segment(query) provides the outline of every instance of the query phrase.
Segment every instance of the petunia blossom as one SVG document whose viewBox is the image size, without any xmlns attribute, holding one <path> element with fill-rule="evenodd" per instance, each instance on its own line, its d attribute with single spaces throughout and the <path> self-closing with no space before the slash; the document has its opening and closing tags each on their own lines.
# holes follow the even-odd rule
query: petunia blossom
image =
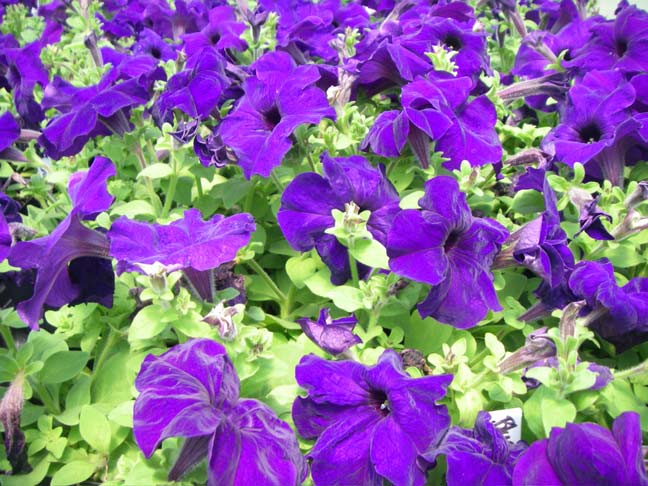
<svg viewBox="0 0 648 486">
<path fill-rule="evenodd" d="M 584 261 L 577 264 L 569 279 L 569 287 L 576 297 L 585 300 L 587 305 L 582 312 L 589 315 L 588 327 L 602 337 L 615 345 L 618 352 L 622 352 L 631 347 L 641 343 L 648 339 L 648 278 L 638 277 L 632 279 L 625 285 L 619 288 L 614 276 L 614 268 L 611 263 L 604 261 L 595 262 L 589 261 Z"/>
<path fill-rule="evenodd" d="M 357 319 L 353 316 L 341 318 L 333 320 L 330 315 L 329 309 L 323 308 L 320 312 L 318 320 L 314 321 L 308 318 L 301 318 L 297 320 L 305 334 L 322 349 L 333 355 L 338 355 L 344 352 L 352 346 L 363 341 L 357 335 L 353 334 L 353 329 L 357 323 Z"/>
<path fill-rule="evenodd" d="M 390 269 L 396 274 L 432 285 L 430 292 L 425 300 L 417 306 L 422 317 L 430 316 L 444 323 L 463 328 L 472 327 L 485 317 L 489 309 L 501 310 L 493 285 L 493 279 L 490 268 L 494 258 L 508 235 L 507 230 L 493 219 L 473 217 L 456 180 L 448 176 L 438 176 L 425 183 L 425 195 L 418 201 L 422 211 L 412 209 L 404 210 L 397 214 L 388 235 L 387 248 Z"/>
<path fill-rule="evenodd" d="M 304 173 L 297 176 L 286 188 L 282 196 L 280 209 L 277 215 L 279 225 L 288 243 L 297 251 L 307 251 L 315 248 L 322 259 L 331 271 L 333 284 L 342 284 L 351 276 L 347 249 L 341 245 L 333 235 L 326 234 L 325 230 L 334 226 L 335 222 L 331 213 L 333 209 L 344 211 L 347 204 L 354 203 L 359 212 L 369 210 L 371 214 L 367 222 L 367 229 L 377 241 L 385 244 L 391 222 L 398 211 L 399 200 L 398 193 L 384 173 L 384 168 L 373 168 L 364 157 L 354 156 L 343 158 L 334 158 L 325 153 L 322 158 L 324 176 L 314 173 Z M 367 267 L 363 267 L 366 274 Z"/>
<path fill-rule="evenodd" d="M 466 486 L 489 485 L 508 486 L 512 485 L 512 475 L 514 466 L 517 460 L 527 447 L 525 443 L 521 441 L 515 444 L 510 444 L 499 429 L 491 421 L 490 413 L 480 410 L 473 430 L 468 430 L 455 426 L 451 427 L 440 446 L 431 453 L 424 456 L 432 464 L 438 456 L 445 455 L 447 465 L 446 486 Z"/>
<path fill-rule="evenodd" d="M 292 414 L 298 432 L 304 439 L 316 439 L 315 445 L 308 455 L 311 461 L 311 475 L 316 486 L 339 484 L 381 486 L 385 480 L 396 486 L 424 486 L 426 463 L 421 460 L 421 455 L 437 446 L 451 425 L 447 407 L 436 402 L 443 398 L 452 379 L 451 375 L 429 376 L 411 379 L 404 371 L 401 357 L 393 350 L 385 350 L 375 366 L 369 367 L 353 361 L 328 361 L 313 355 L 306 355 L 295 369 L 297 383 L 308 391 L 308 396 L 295 399 Z"/>
<path fill-rule="evenodd" d="M 167 225 L 150 224 L 131 220 L 123 216 L 113 223 L 107 235 L 110 242 L 110 255 L 119 261 L 116 267 L 118 274 L 127 271 L 146 273 L 144 269 L 148 266 L 158 263 L 174 270 L 189 268 L 198 271 L 204 271 L 213 269 L 224 263 L 234 260 L 238 250 L 249 242 L 251 235 L 255 230 L 255 224 L 252 216 L 246 213 L 241 213 L 228 217 L 217 214 L 207 221 L 203 221 L 199 209 L 190 209 L 184 212 L 184 217 Z"/>
<path fill-rule="evenodd" d="M 150 458 L 161 442 L 170 437 L 182 437 L 186 438 L 177 460 L 169 474 L 169 481 L 178 480 L 198 463 L 206 459 L 208 468 L 208 486 L 233 486 L 247 484 L 282 486 L 295 486 L 302 483 L 307 473 L 306 465 L 293 431 L 266 405 L 256 400 L 239 398 L 239 378 L 222 344 L 206 339 L 196 339 L 175 346 L 160 356 L 147 355 L 134 384 L 140 393 L 134 404 L 133 431 L 136 442 L 146 457 Z"/>
<path fill-rule="evenodd" d="M 590 423 L 569 423 L 563 428 L 554 427 L 551 431 L 548 439 L 542 439 L 532 444 L 516 463 L 513 475 L 513 484 L 521 486 L 535 486 L 541 484 L 545 486 L 600 485 L 623 485 L 644 486 L 648 484 L 643 456 L 640 418 L 636 412 L 624 412 L 615 419 L 611 431 L 598 424 Z"/>
<path fill-rule="evenodd" d="M 244 95 L 233 110 L 222 120 L 219 130 L 222 141 L 234 151 L 246 178 L 256 174 L 268 177 L 273 168 L 279 165 L 292 145 L 291 135 L 301 124 L 317 124 L 325 117 L 335 119 L 335 112 L 328 103 L 324 92 L 313 84 L 321 77 L 315 65 L 297 66 L 288 54 L 281 52 L 273 52 L 263 55 L 253 66 L 257 74 L 246 79 L 243 86 Z"/>
<path fill-rule="evenodd" d="M 17 306 L 18 316 L 36 331 L 45 306 L 59 308 L 64 305 L 86 302 L 97 302 L 109 308 L 112 304 L 114 285 L 114 273 L 108 255 L 109 244 L 105 234 L 82 225 L 82 220 L 93 220 L 99 213 L 108 209 L 114 199 L 106 190 L 106 180 L 115 175 L 115 167 L 109 159 L 97 156 L 87 172 L 78 172 L 70 177 L 68 191 L 73 207 L 69 214 L 50 235 L 29 241 L 18 242 L 11 249 L 8 260 L 11 265 L 19 268 L 36 270 L 36 278 L 32 297 Z"/>
</svg>

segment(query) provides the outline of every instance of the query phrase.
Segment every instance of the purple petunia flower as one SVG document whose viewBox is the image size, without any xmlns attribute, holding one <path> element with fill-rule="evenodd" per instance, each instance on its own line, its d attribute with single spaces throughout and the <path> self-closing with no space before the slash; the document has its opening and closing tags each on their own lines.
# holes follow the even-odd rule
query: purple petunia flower
<svg viewBox="0 0 648 486">
<path fill-rule="evenodd" d="M 201 31 L 182 35 L 182 39 L 184 42 L 184 50 L 187 56 L 190 57 L 202 51 L 213 47 L 218 50 L 231 49 L 242 51 L 247 48 L 247 44 L 244 40 L 240 39 L 240 35 L 245 31 L 245 25 L 237 21 L 235 13 L 233 8 L 227 5 L 223 5 L 211 9 L 208 14 L 209 22 Z"/>
<path fill-rule="evenodd" d="M 397 191 L 385 175 L 383 167 L 373 168 L 363 157 L 333 158 L 326 153 L 322 157 L 324 177 L 314 173 L 304 173 L 297 176 L 286 188 L 282 196 L 280 209 L 277 215 L 279 225 L 289 244 L 297 251 L 307 251 L 315 248 L 322 259 L 331 271 L 331 281 L 339 286 L 350 278 L 350 269 L 347 249 L 338 242 L 334 235 L 325 234 L 325 230 L 334 226 L 334 219 L 331 213 L 333 209 L 344 211 L 346 205 L 353 203 L 362 211 L 367 210 L 372 211 L 367 223 L 367 229 L 377 241 L 385 245 L 390 225 L 399 208 L 399 199 Z M 367 267 L 360 266 L 361 273 L 367 273 Z"/>
<path fill-rule="evenodd" d="M 579 218 L 580 230 L 573 236 L 575 237 L 582 232 L 584 232 L 593 239 L 602 240 L 613 240 L 614 238 L 602 224 L 602 220 L 606 218 L 609 222 L 613 221 L 611 215 L 601 210 L 598 206 L 599 197 L 593 198 L 587 191 L 576 188 L 569 189 L 569 197 L 573 204 L 579 208 Z"/>
<path fill-rule="evenodd" d="M 174 48 L 166 42 L 155 32 L 150 29 L 145 29 L 139 33 L 138 39 L 131 48 L 134 54 L 143 55 L 148 55 L 158 60 L 165 61 L 177 59 L 177 54 Z"/>
<path fill-rule="evenodd" d="M 510 264 L 518 264 L 530 269 L 544 280 L 553 288 L 563 282 L 567 273 L 573 268 L 574 258 L 567 244 L 567 236 L 560 226 L 560 220 L 555 193 L 545 177 L 543 194 L 545 202 L 545 211 L 539 216 L 525 225 L 510 236 L 506 243 L 510 246 L 496 257 L 494 267 L 502 268 Z"/>
<path fill-rule="evenodd" d="M 569 91 L 570 104 L 566 108 L 560 124 L 549 132 L 542 143 L 543 150 L 555 156 L 556 160 L 572 166 L 577 162 L 584 163 L 588 175 L 594 178 L 610 180 L 614 185 L 622 185 L 626 151 L 638 142 L 631 136 L 639 126 L 638 122 L 632 118 L 629 109 L 635 101 L 636 93 L 632 85 L 625 81 L 620 71 L 591 71 Z"/>
<path fill-rule="evenodd" d="M 404 87 L 402 91 L 403 111 L 388 111 L 379 115 L 363 142 L 361 148 L 365 149 L 369 147 L 377 154 L 389 157 L 397 156 L 401 153 L 406 142 L 409 142 L 423 167 L 427 167 L 429 163 L 430 140 L 435 142 L 435 150 L 443 153 L 449 160 L 442 165 L 449 170 L 458 169 L 463 160 L 467 160 L 471 165 L 476 166 L 499 162 L 502 155 L 502 148 L 494 128 L 496 120 L 495 108 L 484 94 L 468 101 L 472 84 L 471 78 L 439 78 L 427 79 L 420 78 Z"/>
<path fill-rule="evenodd" d="M 648 13 L 634 5 L 627 5 L 618 11 L 616 17 L 613 21 L 600 22 L 591 28 L 592 35 L 589 41 L 576 52 L 573 60 L 565 64 L 570 67 L 574 66 L 582 71 L 615 69 L 627 74 L 641 73 L 648 70 L 648 61 L 645 54 L 645 50 L 648 45 Z"/>
<path fill-rule="evenodd" d="M 38 140 L 48 156 L 56 159 L 77 154 L 91 138 L 101 135 L 117 134 L 121 136 L 134 128 L 128 118 L 132 107 L 144 104 L 150 99 L 147 89 L 140 84 L 139 80 L 134 78 L 120 82 L 120 69 L 114 68 L 101 78 L 97 85 L 84 88 L 78 88 L 57 77 L 44 91 L 43 108 L 57 108 L 62 113 L 50 120 Z"/>
<path fill-rule="evenodd" d="M 183 219 L 177 220 L 166 226 L 133 221 L 125 217 L 118 218 L 112 225 L 107 235 L 110 242 L 110 255 L 119 261 L 116 268 L 118 274 L 127 271 L 146 273 L 145 269 L 149 266 L 158 263 L 170 270 L 178 270 L 188 268 L 198 271 L 204 271 L 213 269 L 224 263 L 234 260 L 239 249 L 248 243 L 255 226 L 252 216 L 246 213 L 242 213 L 227 217 L 217 214 L 207 221 L 203 221 L 198 209 L 190 209 L 185 211 Z"/>
<path fill-rule="evenodd" d="M 517 462 L 513 474 L 513 483 L 517 486 L 561 486 L 605 484 L 643 486 L 648 485 L 643 459 L 641 430 L 639 416 L 636 412 L 624 412 L 615 419 L 611 431 L 597 424 L 589 423 L 575 424 L 570 422 L 563 428 L 553 427 L 548 439 L 543 439 L 532 444 Z"/>
<path fill-rule="evenodd" d="M 68 191 L 73 207 L 69 214 L 50 235 L 34 240 L 16 243 L 12 248 L 8 257 L 10 265 L 25 269 L 36 269 L 36 278 L 32 298 L 17 305 L 17 313 L 33 330 L 37 330 L 45 305 L 56 309 L 66 304 L 75 304 L 85 302 L 97 302 L 107 307 L 112 305 L 114 286 L 114 274 L 108 255 L 109 244 L 105 234 L 82 225 L 82 220 L 93 220 L 99 213 L 108 209 L 114 199 L 106 190 L 106 180 L 115 175 L 115 167 L 109 159 L 97 156 L 87 172 L 76 172 L 69 180 Z"/>
<path fill-rule="evenodd" d="M 578 299 L 584 299 L 587 303 L 583 313 L 591 313 L 589 320 L 588 327 L 616 346 L 618 352 L 622 352 L 629 348 L 645 341 L 648 337 L 648 278 L 635 277 L 622 287 L 617 285 L 614 275 L 614 267 L 607 261 L 595 262 L 585 261 L 577 264 L 569 280 L 569 287 Z"/>
<path fill-rule="evenodd" d="M 173 123 L 173 110 L 177 109 L 192 118 L 206 119 L 219 104 L 223 91 L 229 86 L 230 82 L 225 73 L 226 60 L 215 50 L 205 49 L 189 59 L 184 70 L 171 77 L 167 83 L 163 92 L 153 106 L 152 111 L 156 123 L 161 126 L 163 122 Z"/>
<path fill-rule="evenodd" d="M 169 474 L 169 481 L 177 480 L 206 457 L 208 466 L 208 486 L 231 486 L 247 484 L 286 486 L 302 484 L 307 472 L 294 432 L 268 406 L 255 400 L 239 398 L 239 378 L 222 344 L 206 339 L 197 339 L 175 346 L 160 356 L 147 355 L 134 384 L 140 393 L 134 405 L 133 430 L 135 441 L 148 459 L 164 439 L 171 437 L 185 437 L 186 441 L 175 464 Z"/>
<path fill-rule="evenodd" d="M 433 286 L 427 298 L 417 306 L 422 317 L 430 316 L 444 323 L 461 328 L 472 327 L 485 317 L 489 309 L 501 310 L 493 285 L 490 269 L 493 259 L 508 235 L 507 230 L 496 221 L 486 218 L 474 218 L 457 182 L 450 176 L 438 176 L 425 183 L 425 195 L 418 201 L 422 210 L 403 210 L 395 217 L 388 236 L 387 247 L 390 269 L 395 273 Z"/>
<path fill-rule="evenodd" d="M 343 353 L 353 345 L 363 342 L 357 335 L 353 334 L 353 330 L 358 321 L 354 316 L 347 317 L 334 320 L 331 318 L 328 307 L 320 310 L 318 321 L 314 321 L 308 318 L 300 318 L 295 321 L 300 324 L 303 331 L 314 343 L 327 352 L 333 355 L 338 355 Z"/>
<path fill-rule="evenodd" d="M 435 403 L 444 396 L 453 376 L 447 375 L 411 378 L 404 372 L 401 358 L 395 351 L 387 350 L 382 355 L 375 366 L 368 367 L 353 361 L 327 361 L 313 355 L 304 356 L 295 370 L 297 382 L 308 391 L 307 397 L 297 397 L 293 405 L 293 419 L 300 435 L 306 439 L 317 439 L 308 456 L 311 460 L 311 472 L 315 485 L 324 486 L 336 484 L 379 486 L 386 480 L 396 486 L 422 486 L 425 482 L 426 463 L 421 460 L 421 455 L 437 446 L 450 426 L 450 418 L 446 406 Z"/>
<path fill-rule="evenodd" d="M 515 463 L 528 446 L 521 441 L 514 445 L 510 444 L 499 429 L 491 421 L 490 413 L 480 410 L 475 423 L 474 430 L 467 430 L 455 426 L 451 427 L 440 446 L 431 453 L 423 456 L 432 464 L 439 455 L 445 455 L 447 464 L 447 471 L 446 480 L 448 486 L 460 486 L 493 485 L 504 486 L 512 484 L 512 474 Z"/>
<path fill-rule="evenodd" d="M 289 137 L 297 127 L 306 123 L 317 124 L 325 117 L 335 119 L 335 111 L 329 106 L 324 91 L 312 85 L 321 77 L 319 71 L 315 65 L 297 66 L 288 54 L 281 52 L 273 52 L 264 55 L 254 65 L 257 74 L 246 79 L 243 87 L 245 94 L 239 101 L 235 109 L 224 118 L 219 129 L 223 142 L 234 150 L 246 179 L 255 174 L 268 177 L 273 168 L 281 164 L 283 158 L 293 144 Z"/>
</svg>

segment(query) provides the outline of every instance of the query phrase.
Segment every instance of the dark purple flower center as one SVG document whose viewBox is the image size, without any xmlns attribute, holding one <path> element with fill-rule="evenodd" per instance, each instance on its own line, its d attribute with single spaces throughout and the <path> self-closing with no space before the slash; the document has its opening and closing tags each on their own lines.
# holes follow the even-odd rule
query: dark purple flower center
<svg viewBox="0 0 648 486">
<path fill-rule="evenodd" d="M 221 37 L 219 33 L 213 33 L 210 37 L 209 39 L 211 44 L 214 45 L 215 45 L 220 41 Z"/>
<path fill-rule="evenodd" d="M 154 58 L 159 59 L 161 56 L 161 52 L 158 47 L 153 47 L 150 52 L 150 53 Z"/>
<path fill-rule="evenodd" d="M 463 45 L 461 39 L 457 36 L 452 34 L 448 34 L 444 39 L 443 42 L 446 46 L 455 51 L 459 51 L 462 47 Z"/>
<path fill-rule="evenodd" d="M 443 245 L 445 254 L 449 251 L 455 246 L 459 239 L 461 234 L 459 231 L 451 231 L 448 235 Z"/>
<path fill-rule="evenodd" d="M 370 395 L 369 403 L 376 411 L 384 416 L 388 416 L 390 412 L 388 399 L 386 393 L 380 390 L 373 390 Z"/>
<path fill-rule="evenodd" d="M 615 44 L 616 50 L 616 52 L 619 57 L 623 57 L 626 52 L 628 47 L 628 43 L 627 40 L 623 39 L 618 39 Z"/>
<path fill-rule="evenodd" d="M 590 122 L 579 130 L 579 134 L 581 139 L 584 143 L 588 143 L 597 142 L 601 139 L 602 133 L 600 127 L 594 122 Z"/>
<path fill-rule="evenodd" d="M 270 129 L 271 129 L 277 126 L 281 120 L 281 114 L 277 106 L 273 105 L 270 109 L 263 113 L 263 117 L 267 124 Z"/>
</svg>

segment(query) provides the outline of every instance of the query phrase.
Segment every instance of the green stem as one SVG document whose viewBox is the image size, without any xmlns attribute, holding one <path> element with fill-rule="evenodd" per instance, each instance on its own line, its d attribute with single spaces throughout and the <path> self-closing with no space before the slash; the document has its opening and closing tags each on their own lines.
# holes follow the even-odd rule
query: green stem
<svg viewBox="0 0 648 486">
<path fill-rule="evenodd" d="M 289 301 L 288 297 L 276 284 L 262 267 L 254 260 L 249 260 L 244 263 L 247 265 L 258 275 L 262 278 L 280 300 L 280 306 L 284 306 Z"/>
<path fill-rule="evenodd" d="M 356 261 L 349 250 L 347 250 L 350 269 L 351 279 L 354 287 L 359 289 L 359 276 Z M 351 243 L 348 245 L 351 246 Z"/>
<path fill-rule="evenodd" d="M 259 181 L 258 175 L 252 179 L 250 188 L 248 190 L 245 201 L 244 200 L 243 212 L 248 213 L 250 212 L 254 197 L 254 192 Z"/>
<path fill-rule="evenodd" d="M 33 389 L 36 393 L 48 412 L 54 415 L 57 415 L 61 413 L 60 405 L 57 403 L 55 401 L 51 394 L 45 385 L 35 380 L 30 378 L 30 383 Z"/>
<path fill-rule="evenodd" d="M 165 200 L 161 215 L 162 218 L 166 218 L 170 210 L 176 190 L 178 178 L 178 172 L 177 161 L 175 156 L 172 151 L 171 156 L 172 173 L 170 177 L 169 185 L 165 196 Z"/>
<path fill-rule="evenodd" d="M 633 367 L 623 370 L 614 372 L 614 379 L 621 379 L 628 378 L 634 375 L 638 375 L 642 373 L 646 373 L 648 370 L 648 360 Z"/>
<path fill-rule="evenodd" d="M 9 349 L 15 352 L 17 350 L 12 334 L 11 330 L 8 326 L 0 325 L 0 334 L 2 337 L 8 349 Z"/>
<path fill-rule="evenodd" d="M 161 214 L 160 213 L 162 206 L 160 199 L 155 192 L 151 179 L 148 177 L 144 177 L 144 179 L 147 191 L 152 204 L 157 214 Z M 146 160 L 144 156 L 140 145 L 137 142 L 134 146 L 134 151 L 140 165 L 140 170 L 144 170 L 147 166 Z"/>
<path fill-rule="evenodd" d="M 270 173 L 270 177 L 273 182 L 276 186 L 280 193 L 284 193 L 284 187 L 282 183 L 279 179 L 274 170 Z"/>
<path fill-rule="evenodd" d="M 197 188 L 198 197 L 201 198 L 204 196 L 202 185 L 202 182 L 200 176 L 196 175 L 195 174 L 196 190 Z"/>
<path fill-rule="evenodd" d="M 93 376 L 97 377 L 97 372 L 102 368 L 106 361 L 109 357 L 111 350 L 118 341 L 119 334 L 110 326 L 108 335 L 105 342 L 104 346 L 99 355 L 93 367 Z"/>
</svg>

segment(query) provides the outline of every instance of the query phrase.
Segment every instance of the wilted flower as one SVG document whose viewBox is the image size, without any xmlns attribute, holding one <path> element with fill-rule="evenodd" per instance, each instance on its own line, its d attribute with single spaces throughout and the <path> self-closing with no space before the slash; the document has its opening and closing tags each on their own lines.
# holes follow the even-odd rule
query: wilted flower
<svg viewBox="0 0 648 486">
<path fill-rule="evenodd" d="M 473 430 L 467 430 L 455 426 L 451 427 L 440 446 L 431 453 L 424 455 L 425 459 L 432 463 L 439 455 L 445 455 L 447 466 L 446 482 L 448 486 L 466 486 L 489 485 L 507 486 L 512 484 L 512 476 L 515 463 L 528 446 L 521 441 L 514 445 L 510 444 L 499 429 L 491 421 L 490 413 L 480 410 Z"/>
<path fill-rule="evenodd" d="M 624 412 L 615 419 L 611 431 L 597 424 L 589 423 L 574 424 L 569 422 L 564 428 L 554 427 L 551 431 L 549 438 L 540 440 L 532 444 L 516 463 L 513 475 L 513 484 L 521 486 L 536 486 L 540 484 L 550 486 L 594 485 L 594 484 L 643 486 L 648 485 L 643 457 L 639 416 L 636 412 Z"/>
<path fill-rule="evenodd" d="M 24 403 L 24 392 L 23 390 L 25 378 L 24 374 L 21 370 L 13 379 L 9 387 L 5 392 L 0 404 L 0 422 L 4 429 L 4 443 L 7 459 L 11 465 L 13 473 L 19 473 L 23 471 L 27 465 L 27 459 L 25 447 L 25 436 L 20 426 L 20 422 Z"/>
<path fill-rule="evenodd" d="M 432 289 L 425 300 L 417 306 L 422 317 L 431 316 L 440 321 L 461 328 L 472 327 L 485 317 L 489 309 L 497 310 L 501 309 L 493 286 L 490 268 L 494 258 L 508 234 L 507 230 L 495 221 L 487 218 L 474 218 L 456 180 L 448 176 L 438 176 L 425 183 L 425 195 L 418 201 L 422 210 L 404 210 L 397 214 L 390 229 L 387 244 L 390 269 L 397 274 L 432 285 Z"/>
<path fill-rule="evenodd" d="M 354 345 L 363 342 L 357 335 L 353 334 L 353 329 L 357 323 L 357 319 L 353 316 L 333 320 L 330 315 L 329 309 L 323 308 L 320 312 L 318 320 L 314 321 L 308 318 L 301 318 L 297 320 L 305 334 L 316 344 L 325 351 L 333 355 L 341 354 Z"/>
<path fill-rule="evenodd" d="M 173 347 L 160 356 L 147 355 L 134 384 L 140 393 L 134 404 L 133 429 L 135 441 L 148 459 L 164 439 L 171 437 L 186 437 L 179 456 L 169 475 L 169 481 L 177 480 L 202 460 L 207 459 L 208 471 L 208 486 L 233 486 L 247 484 L 289 486 L 301 484 L 307 474 L 306 465 L 293 432 L 287 424 L 279 419 L 269 407 L 255 400 L 239 398 L 239 379 L 223 345 L 207 339 L 195 339 Z"/>
<path fill-rule="evenodd" d="M 385 479 L 396 486 L 422 486 L 425 482 L 425 463 L 420 456 L 437 446 L 450 426 L 450 418 L 446 406 L 435 403 L 445 395 L 452 376 L 448 375 L 411 378 L 404 372 L 401 359 L 396 352 L 387 349 L 374 367 L 368 367 L 353 361 L 327 361 L 313 355 L 304 356 L 295 370 L 297 382 L 308 391 L 307 397 L 297 397 L 293 405 L 293 419 L 300 435 L 306 439 L 316 439 L 316 443 L 308 456 L 311 460 L 311 472 L 315 485 L 349 484 L 368 486 L 382 486 Z"/>
<path fill-rule="evenodd" d="M 243 86 L 245 94 L 239 101 L 235 109 L 226 116 L 221 123 L 219 130 L 223 142 L 233 149 L 247 179 L 256 173 L 267 178 L 273 168 L 281 164 L 283 158 L 292 145 L 290 136 L 298 126 L 306 123 L 317 124 L 325 117 L 335 119 L 335 111 L 329 106 L 324 91 L 312 85 L 321 77 L 315 65 L 297 66 L 288 54 L 281 52 L 273 52 L 263 55 L 253 66 L 257 74 L 246 79 Z"/>
<path fill-rule="evenodd" d="M 282 204 L 277 216 L 279 225 L 287 241 L 296 251 L 308 251 L 314 247 L 332 272 L 331 281 L 336 284 L 342 284 L 351 276 L 347 249 L 338 242 L 335 236 L 325 233 L 325 230 L 334 226 L 335 222 L 331 213 L 333 209 L 343 211 L 346 204 L 354 203 L 359 211 L 370 210 L 371 214 L 367 222 L 367 229 L 377 241 L 385 244 L 392 219 L 399 209 L 399 198 L 396 190 L 384 174 L 384 168 L 374 169 L 364 157 L 356 156 L 344 158 L 334 158 L 325 153 L 322 158 L 324 176 L 314 173 L 304 173 L 299 175 L 286 187 L 281 200 Z"/>
<path fill-rule="evenodd" d="M 90 229 L 82 224 L 82 220 L 94 220 L 99 213 L 108 209 L 114 198 L 107 192 L 106 179 L 115 175 L 115 167 L 108 158 L 96 157 L 89 170 L 75 173 L 69 178 L 68 193 L 72 202 L 72 210 L 50 235 L 30 241 L 18 242 L 12 248 L 8 258 L 10 265 L 24 269 L 36 269 L 36 278 L 33 297 L 17 305 L 17 313 L 32 329 L 37 330 L 44 306 L 59 308 L 64 305 L 86 302 L 97 302 L 107 307 L 111 307 L 114 289 L 114 273 L 108 255 L 109 243 L 104 233 Z"/>
</svg>

